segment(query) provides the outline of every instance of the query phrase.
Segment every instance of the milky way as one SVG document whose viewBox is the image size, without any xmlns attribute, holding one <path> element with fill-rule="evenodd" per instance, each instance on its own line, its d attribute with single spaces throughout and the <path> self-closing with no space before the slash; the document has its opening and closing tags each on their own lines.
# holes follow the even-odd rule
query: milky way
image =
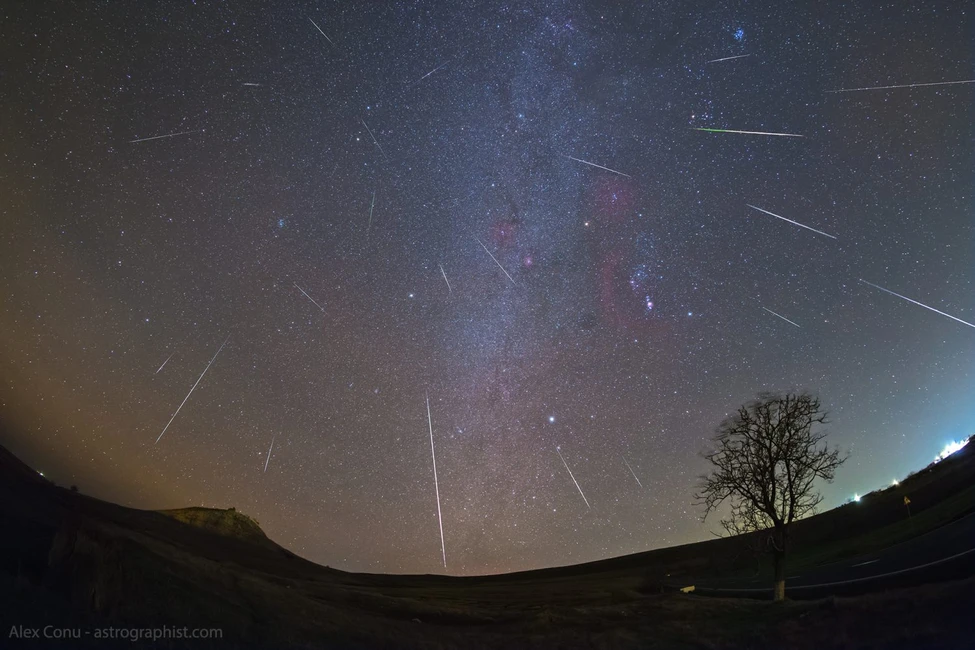
<svg viewBox="0 0 975 650">
<path fill-rule="evenodd" d="M 316 562 L 354 571 L 435 572 L 482 573 L 574 563 L 711 537 L 691 501 L 706 442 L 725 414 L 763 390 L 810 389 L 830 410 L 830 439 L 853 455 L 825 494 L 829 507 L 927 464 L 947 442 L 973 433 L 975 232 L 972 83 L 973 66 L 972 13 L 964 3 L 814 5 L 554 2 L 531 3 L 9 3 L 0 10 L 4 97 L 0 112 L 0 258 L 2 443 L 60 484 L 134 507 L 232 506 L 255 517 L 274 540 Z M 431 445 L 435 447 L 438 502 L 434 497 Z"/>
</svg>

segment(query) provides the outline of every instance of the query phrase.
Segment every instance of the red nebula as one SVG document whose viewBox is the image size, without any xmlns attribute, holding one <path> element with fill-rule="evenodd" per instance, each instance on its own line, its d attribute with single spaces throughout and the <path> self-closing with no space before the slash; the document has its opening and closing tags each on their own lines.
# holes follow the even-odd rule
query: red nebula
<svg viewBox="0 0 975 650">
<path fill-rule="evenodd" d="M 491 238 L 498 248 L 507 248 L 515 244 L 516 235 L 520 229 L 521 224 L 521 220 L 517 218 L 505 218 L 494 223 L 491 228 Z"/>
</svg>

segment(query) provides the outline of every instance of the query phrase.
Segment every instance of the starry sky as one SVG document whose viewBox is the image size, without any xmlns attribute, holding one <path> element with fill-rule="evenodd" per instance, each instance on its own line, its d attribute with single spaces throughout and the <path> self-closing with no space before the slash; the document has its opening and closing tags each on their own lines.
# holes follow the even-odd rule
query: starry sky
<svg viewBox="0 0 975 650">
<path fill-rule="evenodd" d="M 717 522 L 702 523 L 691 501 L 707 441 L 725 414 L 761 391 L 806 389 L 817 393 L 831 414 L 830 440 L 852 456 L 824 492 L 829 507 L 928 464 L 944 445 L 975 430 L 975 166 L 975 84 L 839 92 L 834 90 L 974 79 L 973 13 L 967 3 L 542 2 L 6 3 L 0 10 L 0 338 L 0 442 L 62 485 L 133 507 L 232 506 L 255 517 L 273 540 L 318 563 L 356 571 L 488 573 L 575 563 L 708 538 Z M 803 136 L 749 135 L 695 129 L 729 129 Z M 962 320 L 931 311 L 878 288 L 882 287 Z"/>
</svg>

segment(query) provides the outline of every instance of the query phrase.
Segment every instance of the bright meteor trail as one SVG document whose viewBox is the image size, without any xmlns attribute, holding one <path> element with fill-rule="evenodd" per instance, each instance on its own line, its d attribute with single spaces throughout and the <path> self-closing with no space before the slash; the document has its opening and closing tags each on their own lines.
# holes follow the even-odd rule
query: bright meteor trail
<svg viewBox="0 0 975 650">
<path fill-rule="evenodd" d="M 375 136 L 364 120 L 360 120 L 367 131 L 370 135 L 373 141 L 376 146 L 380 151 L 385 159 L 388 161 L 389 159 L 382 147 L 379 143 Z"/>
<path fill-rule="evenodd" d="M 577 489 L 584 500 L 586 504 L 588 509 L 591 510 L 591 507 L 582 490 L 568 466 L 563 456 L 562 455 L 558 446 L 556 448 L 558 454 Z"/>
<path fill-rule="evenodd" d="M 715 59 L 704 62 L 707 63 L 711 63 L 720 62 L 737 59 L 748 57 L 753 55 L 749 54 L 744 54 L 742 55 L 732 56 L 720 58 Z"/>
<path fill-rule="evenodd" d="M 370 207 L 368 224 L 367 225 L 367 231 L 366 235 L 368 236 L 371 229 L 371 225 L 373 217 L 373 212 L 375 204 L 376 192 L 374 191 L 372 195 L 372 199 Z"/>
<path fill-rule="evenodd" d="M 448 65 L 449 61 L 448 61 L 435 68 L 416 81 L 418 82 L 430 76 L 447 65 Z"/>
<path fill-rule="evenodd" d="M 861 279 L 859 279 L 860 282 L 868 285 L 919 306 L 954 320 L 970 327 L 975 328 L 975 324 L 968 322 L 956 317 L 914 300 L 880 286 Z"/>
<path fill-rule="evenodd" d="M 131 140 L 130 139 L 129 143 L 135 143 L 149 141 L 159 139 L 176 137 L 182 135 L 199 133 L 203 130 L 195 130 L 189 131 L 179 132 L 168 134 L 144 138 Z"/>
<path fill-rule="evenodd" d="M 162 364 L 157 370 L 154 374 L 158 374 L 164 367 L 172 357 L 175 353 L 175 350 Z"/>
<path fill-rule="evenodd" d="M 264 473 L 267 473 L 266 472 L 273 448 L 274 441 L 274 437 L 272 435 L 272 440 L 268 451 L 265 465 L 264 469 Z"/>
<path fill-rule="evenodd" d="M 485 245 L 479 239 L 475 238 L 478 242 L 491 257 L 496 263 L 502 271 L 508 278 L 514 285 L 515 283 L 513 279 L 503 267 L 500 263 Z"/>
<path fill-rule="evenodd" d="M 587 161 L 570 156 L 566 155 L 565 157 L 578 162 L 611 172 L 631 179 L 631 176 L 627 174 Z"/>
<path fill-rule="evenodd" d="M 228 336 L 218 349 L 196 382 L 190 390 L 167 424 L 164 428 L 154 444 L 158 444 L 172 422 L 178 414 L 202 379 L 223 348 L 230 337 Z"/>
<path fill-rule="evenodd" d="M 773 132 L 763 132 L 739 130 L 721 129 L 707 128 L 693 127 L 692 130 L 714 133 L 732 133 L 741 134 L 760 135 L 784 137 L 803 138 L 806 136 L 796 134 Z"/>
<path fill-rule="evenodd" d="M 794 322 L 775 312 L 764 307 L 762 309 L 775 316 L 781 319 L 798 328 L 800 328 L 800 326 Z"/>
<path fill-rule="evenodd" d="M 786 218 L 750 204 L 745 204 L 749 207 L 766 214 L 801 227 L 819 234 L 834 239 L 838 239 L 834 236 L 829 234 L 797 222 Z"/>
<path fill-rule="evenodd" d="M 442 264 L 438 264 L 448 288 L 448 294 L 452 293 L 452 290 L 448 279 L 442 266 Z"/>
<path fill-rule="evenodd" d="M 299 286 L 294 282 L 294 286 L 299 289 L 299 291 L 303 294 L 317 307 L 325 314 L 324 308 L 320 305 L 308 294 Z"/>
<path fill-rule="evenodd" d="M 969 80 L 921 83 L 870 87 L 865 87 L 833 90 L 825 91 L 828 93 L 837 93 L 880 90 L 910 88 L 951 85 L 964 84 L 970 84 L 975 83 L 975 79 Z"/>
<path fill-rule="evenodd" d="M 330 44 L 334 46 L 335 45 L 334 43 L 324 32 L 315 22 L 315 21 L 310 18 L 309 19 L 310 21 L 321 34 Z"/>
<path fill-rule="evenodd" d="M 625 457 L 622 457 L 622 458 L 627 467 L 630 471 L 633 476 L 633 477 L 640 487 L 640 488 L 644 488 L 643 487 L 641 482 L 628 462 Z"/>
<path fill-rule="evenodd" d="M 446 569 L 446 562 L 444 536 L 443 531 L 442 518 L 439 491 L 439 487 L 437 475 L 434 442 L 432 428 L 432 420 L 429 402 L 429 397 L 427 393 L 426 398 L 426 404 L 428 415 L 428 419 L 432 459 L 434 474 L 438 511 L 438 519 L 440 530 L 443 560 L 444 569 Z"/>
</svg>

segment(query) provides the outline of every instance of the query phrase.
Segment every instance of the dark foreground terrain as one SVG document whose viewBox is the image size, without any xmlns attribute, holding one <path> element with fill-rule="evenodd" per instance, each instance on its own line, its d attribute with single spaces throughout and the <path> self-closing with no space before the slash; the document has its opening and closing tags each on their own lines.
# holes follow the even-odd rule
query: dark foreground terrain
<svg viewBox="0 0 975 650">
<path fill-rule="evenodd" d="M 756 540 L 747 537 L 715 540 L 576 566 L 480 578 L 348 574 L 302 560 L 269 540 L 253 520 L 232 510 L 187 509 L 157 512 L 126 509 L 54 486 L 0 447 L 0 648 L 180 647 L 197 648 L 866 648 L 974 648 L 975 554 L 965 552 L 975 506 L 975 444 L 898 486 L 801 522 L 789 575 L 802 574 L 786 603 L 763 602 L 764 567 L 751 550 Z M 98 638 L 130 628 L 164 628 L 171 637 L 174 627 L 220 629 L 220 640 L 164 638 L 152 644 Z M 906 521 L 902 497 L 909 493 L 914 517 Z M 695 584 L 695 594 L 681 594 L 676 589 Z M 823 575 L 832 585 L 810 589 Z"/>
</svg>

